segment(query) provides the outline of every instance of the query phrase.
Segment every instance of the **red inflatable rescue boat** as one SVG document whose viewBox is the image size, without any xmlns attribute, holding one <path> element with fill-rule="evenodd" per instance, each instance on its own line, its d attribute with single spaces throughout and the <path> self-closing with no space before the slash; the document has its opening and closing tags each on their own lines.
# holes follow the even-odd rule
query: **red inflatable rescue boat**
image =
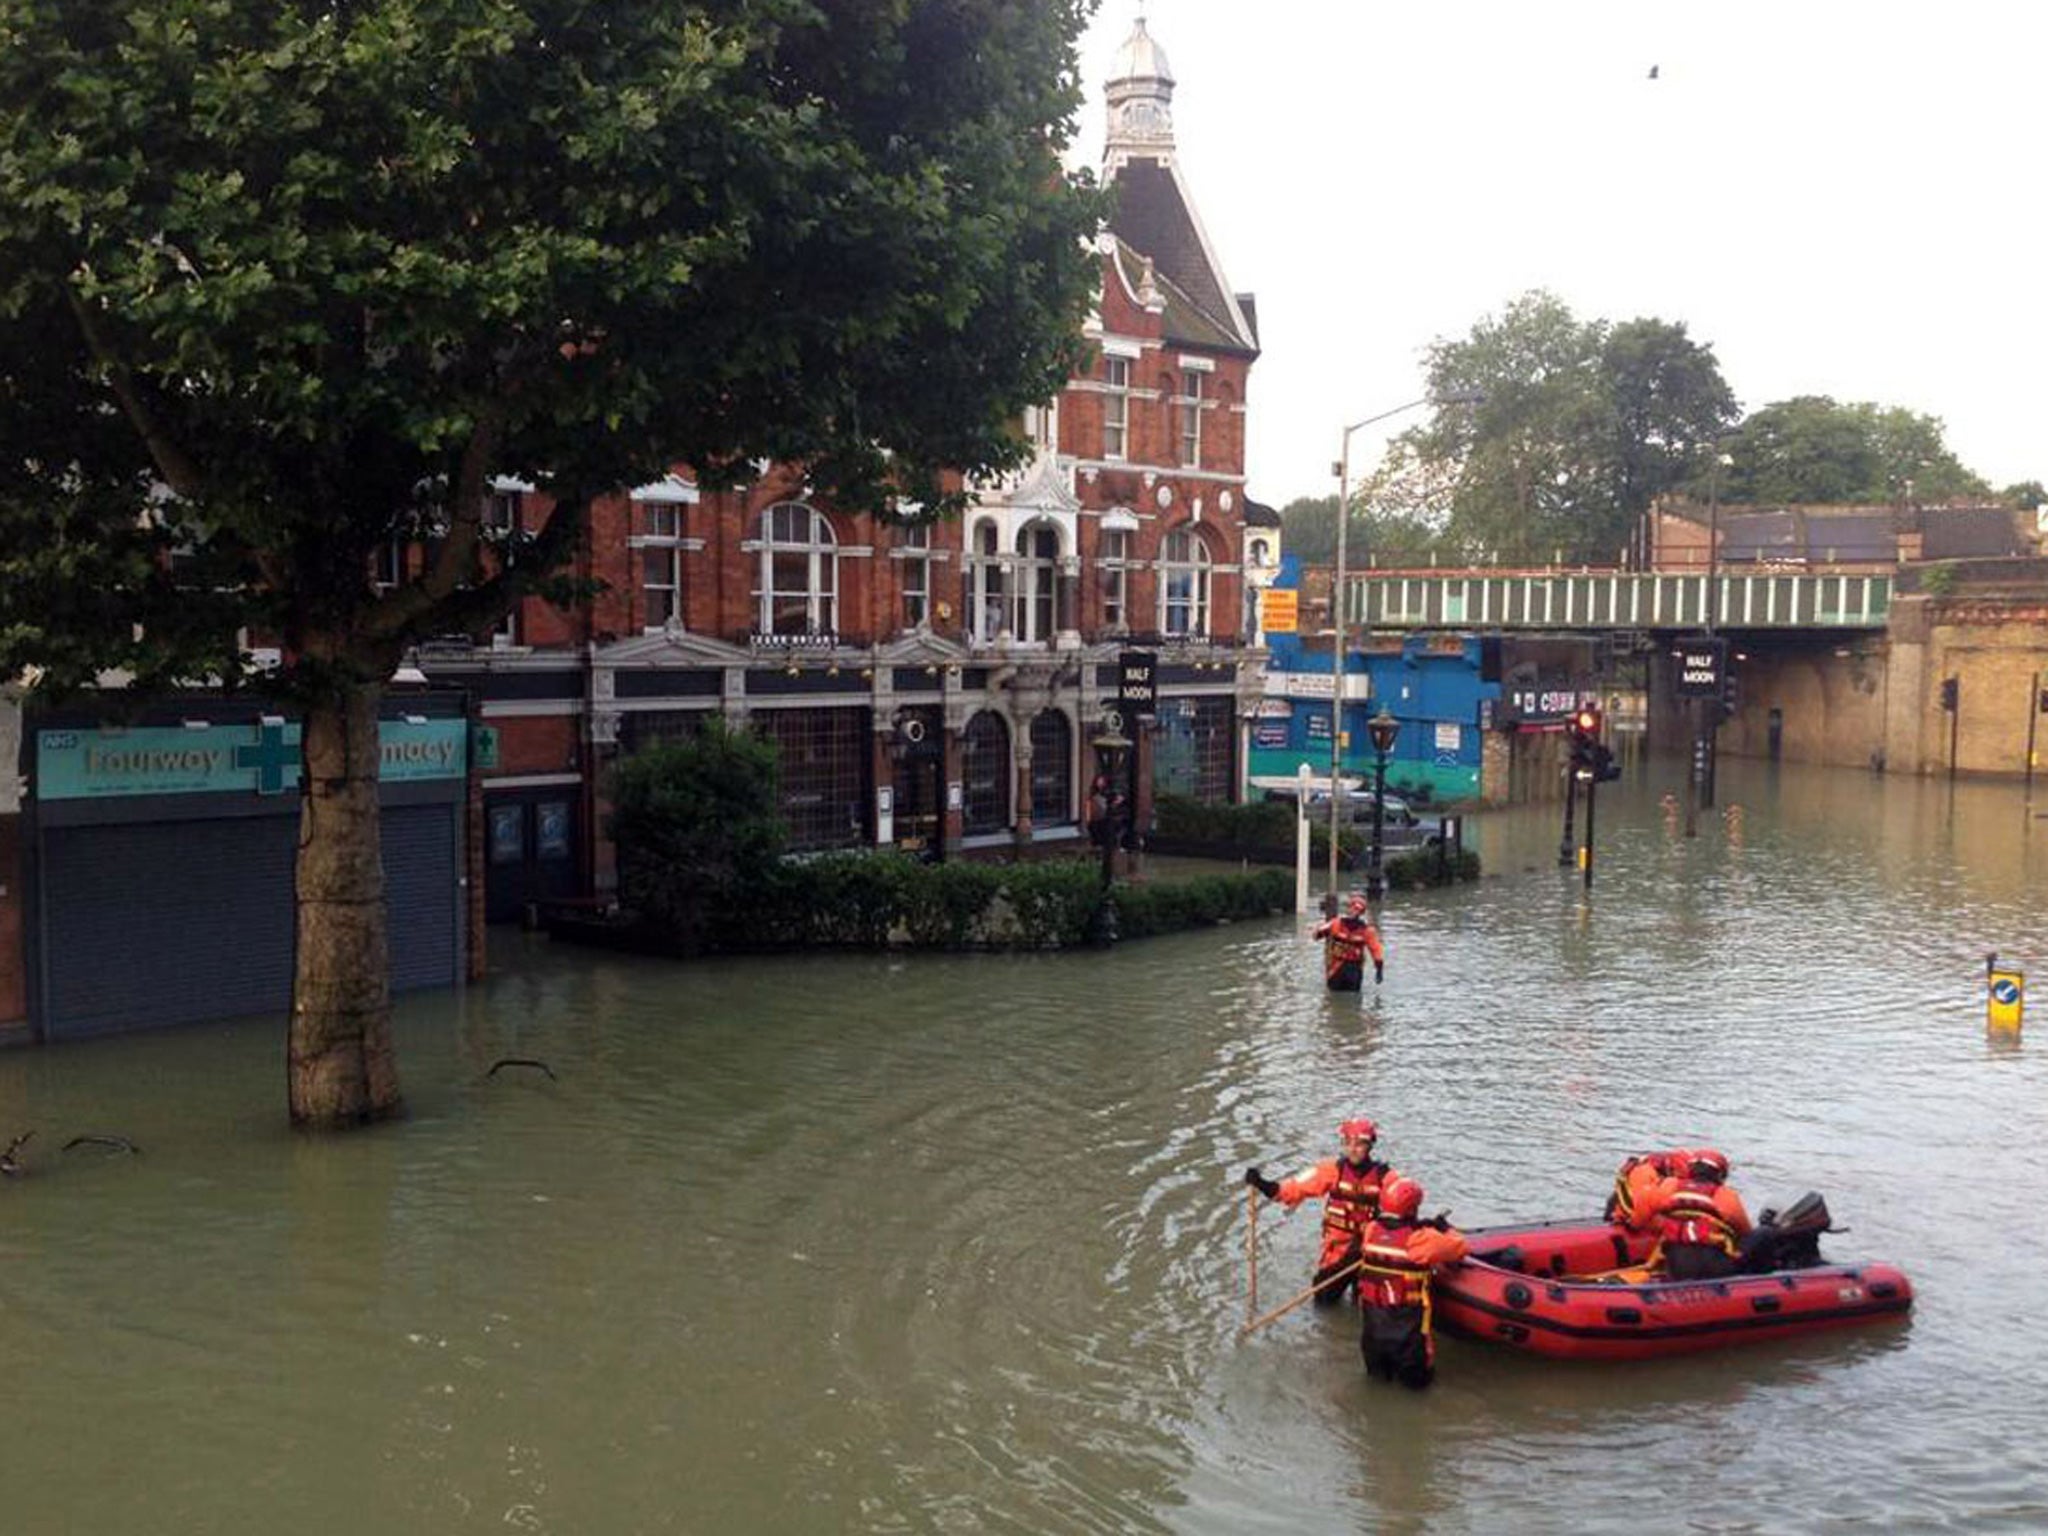
<svg viewBox="0 0 2048 1536">
<path fill-rule="evenodd" d="M 1439 1274 L 1435 1288 L 1435 1315 L 1444 1326 L 1461 1335 L 1553 1358 L 1631 1360 L 1685 1353 L 1904 1316 L 1912 1307 L 1913 1289 L 1904 1272 L 1886 1263 L 1812 1264 L 1700 1281 L 1648 1280 L 1640 1267 L 1649 1255 L 1650 1238 L 1604 1221 L 1563 1222 L 1471 1230 L 1469 1258 Z"/>
</svg>

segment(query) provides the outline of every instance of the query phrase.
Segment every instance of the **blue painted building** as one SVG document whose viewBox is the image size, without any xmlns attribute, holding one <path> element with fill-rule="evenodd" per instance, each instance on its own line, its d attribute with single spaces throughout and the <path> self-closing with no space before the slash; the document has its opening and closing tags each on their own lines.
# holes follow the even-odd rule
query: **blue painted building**
<svg viewBox="0 0 2048 1536">
<path fill-rule="evenodd" d="M 1328 644 L 1312 648 L 1299 635 L 1270 635 L 1266 692 L 1253 725 L 1249 768 L 1255 790 L 1294 780 L 1303 764 L 1319 779 L 1330 773 L 1332 729 L 1348 733 L 1341 759 L 1341 773 L 1370 785 L 1376 757 L 1365 725 L 1383 704 L 1401 726 L 1386 768 L 1388 786 L 1411 793 L 1425 786 L 1436 802 L 1477 798 L 1481 794 L 1483 731 L 1490 727 L 1501 696 L 1497 662 L 1488 665 L 1491 642 L 1469 635 L 1421 634 L 1367 639 L 1346 656 L 1341 722 L 1334 721 L 1334 681 Z M 1277 585 L 1293 585 L 1296 573 L 1288 568 Z"/>
</svg>

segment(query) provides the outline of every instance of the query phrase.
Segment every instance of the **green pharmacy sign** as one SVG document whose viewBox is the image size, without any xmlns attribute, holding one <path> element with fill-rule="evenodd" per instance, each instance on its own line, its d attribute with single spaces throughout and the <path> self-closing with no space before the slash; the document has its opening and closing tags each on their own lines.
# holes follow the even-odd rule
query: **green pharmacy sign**
<svg viewBox="0 0 2048 1536">
<path fill-rule="evenodd" d="M 186 726 L 39 731 L 32 788 L 44 801 L 200 793 L 282 794 L 296 791 L 300 782 L 300 723 L 268 716 L 252 724 L 194 723 Z M 380 722 L 380 779 L 398 782 L 460 778 L 468 772 L 468 725 L 460 718 Z"/>
</svg>

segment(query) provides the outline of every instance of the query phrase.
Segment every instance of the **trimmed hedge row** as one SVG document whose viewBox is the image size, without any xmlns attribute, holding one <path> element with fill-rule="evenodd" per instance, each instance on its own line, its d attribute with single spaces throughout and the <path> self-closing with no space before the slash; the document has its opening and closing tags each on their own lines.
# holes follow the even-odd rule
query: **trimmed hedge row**
<svg viewBox="0 0 2048 1536">
<path fill-rule="evenodd" d="M 1383 875 L 1389 889 L 1417 889 L 1478 879 L 1482 870 L 1479 855 L 1471 849 L 1461 848 L 1440 851 L 1437 847 L 1431 846 L 1384 860 Z"/>
<path fill-rule="evenodd" d="M 1172 843 L 1198 845 L 1240 856 L 1282 853 L 1291 861 L 1296 844 L 1296 811 L 1289 802 L 1266 801 L 1243 804 L 1214 804 L 1171 793 L 1159 793 L 1154 800 L 1155 826 L 1150 845 L 1162 847 Z M 1355 860 L 1366 848 L 1366 834 L 1353 827 L 1339 827 L 1339 856 Z M 1328 818 L 1311 820 L 1310 833 L 1313 860 L 1328 860 Z"/>
<path fill-rule="evenodd" d="M 746 921 L 725 927 L 722 948 L 732 952 L 813 949 L 1047 950 L 1081 946 L 1090 940 L 1101 899 L 1100 866 L 1093 860 L 1067 859 L 1011 864 L 953 861 L 935 866 L 894 852 L 845 852 L 786 862 L 765 879 L 753 882 L 742 899 Z M 1140 937 L 1288 910 L 1293 898 L 1292 877 L 1281 871 L 1263 870 L 1247 874 L 1221 874 L 1159 884 L 1118 884 L 1113 892 L 1120 937 Z M 642 934 L 660 945 L 660 927 L 643 917 Z"/>
</svg>

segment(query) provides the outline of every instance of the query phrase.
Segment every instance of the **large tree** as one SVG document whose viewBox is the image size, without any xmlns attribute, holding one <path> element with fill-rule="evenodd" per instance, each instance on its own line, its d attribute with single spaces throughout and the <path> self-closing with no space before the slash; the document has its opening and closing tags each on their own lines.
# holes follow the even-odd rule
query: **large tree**
<svg viewBox="0 0 2048 1536">
<path fill-rule="evenodd" d="M 1869 402 L 1843 404 L 1825 396 L 1802 396 L 1764 406 L 1748 416 L 1728 442 L 1718 490 L 1722 500 L 1766 504 L 1819 503 L 1888 504 L 1989 497 L 1989 484 L 1961 464 L 1945 443 L 1942 423 L 1934 417 Z"/>
<path fill-rule="evenodd" d="M 1472 559 L 1527 560 L 1562 554 L 1578 559 L 1613 561 L 1631 542 L 1652 498 L 1682 482 L 1737 410 L 1711 348 L 1689 338 L 1684 325 L 1652 318 L 1581 321 L 1557 296 L 1535 290 L 1478 322 L 1466 337 L 1435 342 L 1426 359 L 1429 392 L 1439 400 L 1478 394 L 1484 398 L 1470 410 L 1440 410 L 1430 421 L 1401 436 L 1366 492 L 1377 513 L 1440 528 L 1450 548 Z"/>
<path fill-rule="evenodd" d="M 418 638 L 487 628 L 521 595 L 548 589 L 577 543 L 591 499 L 684 462 L 714 482 L 759 458 L 801 460 L 819 487 L 870 503 L 892 490 L 943 507 L 941 471 L 993 472 L 1022 455 L 1008 423 L 1069 376 L 1094 269 L 1085 245 L 1099 214 L 1095 192 L 1059 168 L 1078 100 L 1073 52 L 1086 0 L 39 0 L 0 0 L 0 676 L 26 666 L 52 692 L 120 668 L 141 688 L 204 676 L 240 681 L 247 630 L 281 637 L 287 665 L 272 682 L 304 711 L 298 939 L 289 1051 L 289 1109 L 295 1123 L 334 1127 L 389 1115 L 401 1102 L 391 1040 L 376 787 L 379 689 Z M 492 475 L 532 480 L 555 505 L 538 533 L 496 535 L 481 518 Z M 372 553 L 397 538 L 429 548 L 423 572 L 387 594 L 371 585 Z"/>
</svg>

